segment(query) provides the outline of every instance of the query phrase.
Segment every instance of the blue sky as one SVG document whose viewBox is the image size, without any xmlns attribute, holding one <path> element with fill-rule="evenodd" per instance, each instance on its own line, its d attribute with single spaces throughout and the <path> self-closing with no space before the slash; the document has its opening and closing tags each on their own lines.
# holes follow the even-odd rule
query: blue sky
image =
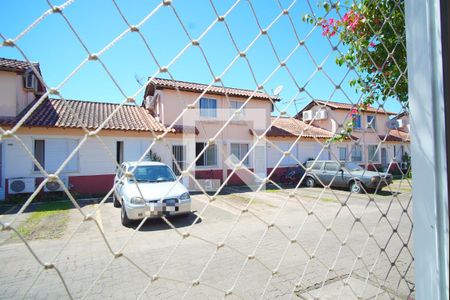
<svg viewBox="0 0 450 300">
<path fill-rule="evenodd" d="M 310 78 L 315 69 L 312 58 L 320 65 L 325 61 L 322 68 L 335 83 L 340 83 L 349 71 L 334 64 L 337 54 L 318 28 L 311 33 L 312 26 L 303 22 L 301 17 L 306 13 L 312 13 L 304 0 L 296 2 L 289 12 L 300 40 L 305 39 L 305 45 L 297 49 L 286 64 L 300 87 L 306 84 L 306 92 L 299 95 L 295 106 L 290 106 L 289 113 L 294 114 L 313 98 L 347 102 L 348 98 L 340 91 L 334 91 L 333 85 L 323 71 Z M 18 44 L 30 60 L 40 62 L 45 81 L 51 86 L 57 86 L 88 55 L 60 15 L 54 14 L 49 16 L 19 40 Z M 77 0 L 65 9 L 64 13 L 90 51 L 95 53 L 101 50 L 127 28 L 111 0 Z M 137 33 L 130 33 L 100 57 L 127 96 L 134 94 L 140 87 L 135 77 L 143 81 L 159 69 Z M 140 29 L 160 64 L 167 65 L 186 45 L 189 41 L 171 7 L 162 7 Z M 98 62 L 88 62 L 60 91 L 65 98 L 113 102 L 123 101 L 123 96 Z M 49 8 L 45 0 L 16 0 L 2 3 L 2 17 L 0 21 L 0 33 L 7 38 L 14 38 Z M 237 54 L 223 23 L 217 23 L 204 37 L 200 43 L 215 75 L 221 74 Z M 172 4 L 192 38 L 200 36 L 216 17 L 209 0 L 173 0 Z M 209 83 L 213 77 L 198 47 L 190 47 L 169 70 L 176 79 L 205 83 Z M 236 43 L 240 50 L 246 49 L 259 30 L 247 0 L 239 2 L 226 19 Z M 246 54 L 259 83 L 263 82 L 278 64 L 274 53 L 266 36 L 261 36 Z M 281 59 L 285 59 L 297 45 L 297 39 L 287 16 L 283 16 L 268 32 Z M 161 2 L 152 0 L 116 0 L 130 24 L 137 24 Z M 244 59 L 239 59 L 222 79 L 226 86 L 255 89 L 256 84 Z M 281 107 L 297 93 L 297 87 L 287 71 L 281 68 L 264 87 L 269 91 L 279 85 L 283 86 Z M 281 11 L 276 0 L 252 0 L 252 4 L 262 27 L 267 27 Z M 211 0 L 221 16 L 234 5 L 237 0 Z M 342 88 L 354 103 L 359 97 L 347 83 L 354 75 L 350 74 L 344 80 Z M 0 57 L 24 59 L 16 49 L 1 47 Z M 384 107 L 395 111 L 400 109 L 393 100 Z M 291 4 L 292 0 L 279 0 L 285 9 Z M 325 12 L 313 5 L 318 16 Z M 64 1 L 52 1 L 57 6 Z"/>
</svg>

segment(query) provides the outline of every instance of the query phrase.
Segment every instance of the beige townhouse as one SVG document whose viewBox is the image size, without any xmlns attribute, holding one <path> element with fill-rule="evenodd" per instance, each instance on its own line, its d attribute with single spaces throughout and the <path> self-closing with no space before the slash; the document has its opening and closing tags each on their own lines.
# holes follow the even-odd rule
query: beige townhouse
<svg viewBox="0 0 450 300">
<path fill-rule="evenodd" d="M 68 100 L 54 99 L 46 97 L 37 106 L 37 102 L 46 92 L 27 62 L 11 59 L 0 58 L 0 132 L 3 136 L 0 140 L 0 200 L 9 195 L 33 192 L 44 176 L 32 160 L 30 152 L 48 173 L 54 173 L 83 140 L 87 139 L 60 173 L 60 179 L 74 192 L 85 195 L 104 193 L 111 189 L 116 168 L 121 162 L 138 160 L 146 151 L 157 135 L 161 134 L 167 129 L 159 122 L 142 106 L 134 104 L 127 104 L 118 109 L 119 104 L 114 103 L 79 100 Z M 179 138 L 179 130 L 173 129 L 164 137 L 165 144 L 157 143 L 153 148 L 161 160 L 170 165 L 173 160 L 167 145 L 176 144 Z M 15 134 L 20 140 L 3 134 L 17 124 L 27 113 L 31 113 Z M 89 131 L 95 131 L 116 109 L 117 111 L 97 135 L 88 137 L 83 127 Z M 62 187 L 49 184 L 43 188 L 44 192 L 61 191 Z M 36 69 L 40 72 L 39 65 L 35 64 Z"/>
<path fill-rule="evenodd" d="M 409 145 L 410 141 L 409 132 L 404 129 L 408 127 L 408 116 L 406 113 L 398 115 L 380 108 L 375 108 L 368 105 L 367 109 L 363 109 L 356 112 L 355 121 L 355 125 L 352 133 L 353 139 L 346 141 L 332 144 L 330 148 L 330 158 L 346 161 L 352 161 L 365 166 L 370 169 L 377 167 L 378 169 L 387 167 L 391 164 L 390 171 L 398 167 L 403 169 L 407 167 L 402 163 L 406 154 L 410 154 Z M 301 110 L 297 113 L 296 118 L 304 122 L 326 130 L 335 134 L 339 134 L 343 128 L 352 118 L 352 114 L 355 113 L 355 105 L 331 101 L 315 100 L 309 103 Z"/>
<path fill-rule="evenodd" d="M 408 133 L 401 129 L 399 125 L 406 127 L 406 121 L 394 120 L 399 128 L 391 129 L 385 122 L 393 122 L 392 113 L 382 113 L 370 108 L 360 116 L 360 128 L 355 129 L 354 133 L 360 145 L 355 147 L 349 142 L 333 144 L 331 148 L 324 147 L 346 117 L 352 107 L 339 103 L 313 101 L 294 118 L 272 116 L 273 105 L 281 99 L 260 91 L 220 86 L 219 82 L 212 85 L 160 78 L 153 78 L 146 87 L 143 99 L 120 106 L 109 101 L 65 100 L 51 98 L 27 62 L 11 59 L 0 58 L 0 129 L 2 134 L 17 124 L 26 114 L 31 113 L 16 133 L 20 141 L 13 137 L 2 135 L 0 142 L 0 200 L 9 194 L 32 192 L 44 177 L 32 160 L 30 154 L 39 162 L 48 173 L 54 173 L 72 152 L 79 147 L 60 174 L 61 179 L 71 190 L 81 194 L 105 193 L 112 187 L 114 175 L 117 167 L 121 162 L 137 160 L 146 155 L 150 145 L 155 158 L 171 166 L 177 175 L 180 169 L 190 171 L 182 180 L 190 189 L 197 189 L 199 183 L 205 188 L 216 188 L 221 184 L 251 184 L 269 175 L 276 180 L 289 168 L 310 159 L 348 158 L 362 164 L 367 164 L 370 154 L 377 153 L 376 146 L 382 141 L 378 163 L 383 165 L 388 163 L 392 157 L 401 157 L 400 152 L 407 151 Z M 108 119 L 97 135 L 89 136 L 85 130 L 94 131 Z M 238 161 L 242 161 L 242 166 L 235 174 L 231 175 Z M 62 190 L 60 187 L 45 186 L 44 191 Z M 40 74 L 40 66 L 36 62 L 35 67 Z M 309 114 L 320 117 L 308 119 Z M 156 138 L 166 132 L 163 139 Z M 115 111 L 113 118 L 107 118 Z"/>
</svg>

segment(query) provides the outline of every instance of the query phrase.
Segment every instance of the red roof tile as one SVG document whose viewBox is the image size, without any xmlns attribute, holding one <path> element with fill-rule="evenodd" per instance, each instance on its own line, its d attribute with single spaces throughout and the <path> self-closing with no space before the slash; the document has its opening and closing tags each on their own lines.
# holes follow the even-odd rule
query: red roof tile
<svg viewBox="0 0 450 300">
<path fill-rule="evenodd" d="M 310 109 L 314 106 L 326 106 L 331 108 L 332 109 L 336 109 L 347 110 L 349 111 L 356 107 L 356 104 L 354 105 L 350 103 L 344 103 L 332 101 L 318 100 L 312 100 L 311 102 L 307 104 L 304 108 L 297 113 L 296 118 L 302 119 L 302 112 Z M 376 108 L 368 105 L 367 109 L 361 111 L 366 112 L 368 112 L 381 114 L 392 115 L 396 115 L 396 113 L 391 112 L 387 111 L 382 108 Z"/>
<path fill-rule="evenodd" d="M 30 69 L 30 65 L 28 62 L 24 61 L 16 60 L 17 59 L 0 58 L 0 70 L 11 71 L 24 72 Z M 33 63 L 34 66 L 38 68 L 40 64 L 36 63 Z"/>
<path fill-rule="evenodd" d="M 66 100 L 66 102 L 59 99 L 46 99 L 33 112 L 24 123 L 23 126 L 30 127 L 46 127 L 69 128 L 81 128 L 81 126 L 71 112 L 75 113 L 85 127 L 89 129 L 97 129 L 103 122 L 120 104 L 72 100 Z M 106 124 L 102 129 L 113 130 L 150 131 L 157 131 L 161 132 L 165 130 L 165 126 L 160 123 L 143 107 L 132 105 L 123 105 Z M 13 126 L 30 108 L 35 103 L 33 103 L 16 118 L 0 118 L 0 124 Z"/>
<path fill-rule="evenodd" d="M 272 137 L 295 137 L 300 135 L 306 138 L 325 138 L 327 139 L 333 137 L 333 133 L 324 129 L 315 126 L 309 125 L 304 122 L 294 118 L 280 117 L 277 121 L 275 116 L 271 118 L 273 125 L 269 131 L 268 130 L 267 136 Z"/>
<path fill-rule="evenodd" d="M 390 130 L 388 134 L 386 136 L 384 135 L 379 135 L 380 139 L 383 140 L 387 141 L 406 142 L 410 142 L 410 137 L 409 133 L 405 132 L 405 131 L 393 129 L 394 130 Z"/>
<path fill-rule="evenodd" d="M 196 92 L 200 93 L 209 87 L 207 84 L 196 83 L 183 81 L 166 79 L 160 78 L 155 78 L 151 81 L 156 87 L 158 89 L 164 89 L 164 88 L 176 90 L 185 91 Z M 208 89 L 207 94 L 228 95 L 228 96 L 243 97 L 248 98 L 253 94 L 253 90 L 233 88 L 232 87 L 212 86 Z M 281 99 L 279 97 L 271 96 L 265 93 L 261 92 L 255 92 L 251 99 L 256 99 L 267 100 L 271 99 L 274 101 L 278 101 Z"/>
</svg>

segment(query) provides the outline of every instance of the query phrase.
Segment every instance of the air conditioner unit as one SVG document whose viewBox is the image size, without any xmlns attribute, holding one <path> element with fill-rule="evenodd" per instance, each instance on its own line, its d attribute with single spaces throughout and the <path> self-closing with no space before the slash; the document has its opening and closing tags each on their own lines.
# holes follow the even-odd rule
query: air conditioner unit
<svg viewBox="0 0 450 300">
<path fill-rule="evenodd" d="M 327 119 L 328 115 L 326 110 L 319 110 L 321 111 L 317 111 L 316 114 L 316 119 L 320 120 Z"/>
<path fill-rule="evenodd" d="M 50 192 L 63 191 L 63 187 L 61 185 L 59 181 L 50 181 L 45 184 L 44 189 L 45 192 Z M 68 184 L 69 182 L 68 177 L 60 177 L 61 180 L 67 188 L 69 188 Z"/>
<path fill-rule="evenodd" d="M 10 178 L 12 179 L 8 179 L 8 190 L 9 194 L 31 193 L 35 191 L 35 178 Z"/>
<path fill-rule="evenodd" d="M 305 110 L 302 114 L 303 121 L 308 121 L 313 119 L 313 112 L 310 110 L 306 111 Z"/>
</svg>

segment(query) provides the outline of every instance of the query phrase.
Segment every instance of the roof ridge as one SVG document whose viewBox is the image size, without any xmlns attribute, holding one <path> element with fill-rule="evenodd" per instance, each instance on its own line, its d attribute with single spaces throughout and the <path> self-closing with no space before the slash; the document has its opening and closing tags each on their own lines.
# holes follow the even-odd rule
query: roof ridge
<svg viewBox="0 0 450 300">
<path fill-rule="evenodd" d="M 290 119 L 299 120 L 295 118 L 296 117 L 288 116 L 279 116 L 279 120 L 280 119 Z M 277 116 L 271 116 L 271 118 L 278 118 Z"/>
<path fill-rule="evenodd" d="M 316 104 L 320 105 L 321 104 L 338 109 L 346 109 L 350 110 L 350 108 L 344 107 L 342 106 L 355 106 L 359 103 L 351 103 L 341 102 L 329 100 L 316 99 L 312 99 L 307 105 L 298 112 L 299 113 L 310 107 L 312 105 Z M 371 110 L 376 113 L 384 113 L 392 115 L 396 115 L 396 113 L 385 109 L 384 107 L 378 106 L 380 107 L 376 107 L 369 105 L 364 109 L 363 107 L 362 111 L 371 112 Z"/>
<path fill-rule="evenodd" d="M 99 100 L 86 100 L 74 99 L 70 99 L 64 98 L 65 101 L 74 102 L 84 103 L 101 104 L 112 105 L 117 106 L 121 105 L 121 103 L 105 102 L 103 102 Z M 63 101 L 62 99 L 58 98 L 48 98 L 49 100 L 53 101 Z M 127 103 L 124 103 L 124 105 L 129 106 L 131 106 L 142 107 L 139 105 Z"/>
<path fill-rule="evenodd" d="M 170 79 L 158 77 L 155 77 L 154 80 L 164 80 L 173 82 L 177 82 L 187 84 L 194 84 L 199 85 L 208 86 L 209 84 L 197 82 L 180 80 L 174 79 Z M 227 86 L 221 86 L 213 84 L 213 85 L 210 86 L 213 87 L 225 89 L 239 90 L 249 92 L 254 92 L 255 90 L 244 88 L 233 87 Z M 274 96 L 273 97 L 267 93 L 263 92 L 258 89 L 257 88 L 257 92 L 268 96 L 275 99 L 278 99 L 278 97 Z"/>
<path fill-rule="evenodd" d="M 104 102 L 96 102 L 68 99 L 67 104 L 60 99 L 56 98 L 44 98 L 25 121 L 23 125 L 31 127 L 77 128 L 81 128 L 84 126 L 88 129 L 95 129 L 108 119 L 110 113 L 117 108 L 119 104 Z M 154 119 L 150 112 L 141 106 L 135 105 L 123 105 L 106 123 L 102 128 L 105 130 L 113 130 L 150 131 L 163 132 L 166 128 L 162 123 Z M 0 118 L 0 124 L 14 125 L 19 120 L 21 115 L 31 110 L 29 109 L 38 103 L 38 97 L 13 120 L 7 120 Z"/>
<path fill-rule="evenodd" d="M 17 62 L 24 63 L 28 64 L 30 62 L 26 61 L 13 58 L 0 57 L 0 60 L 4 60 Z M 39 62 L 30 61 L 31 63 L 35 65 L 39 65 Z"/>
</svg>

